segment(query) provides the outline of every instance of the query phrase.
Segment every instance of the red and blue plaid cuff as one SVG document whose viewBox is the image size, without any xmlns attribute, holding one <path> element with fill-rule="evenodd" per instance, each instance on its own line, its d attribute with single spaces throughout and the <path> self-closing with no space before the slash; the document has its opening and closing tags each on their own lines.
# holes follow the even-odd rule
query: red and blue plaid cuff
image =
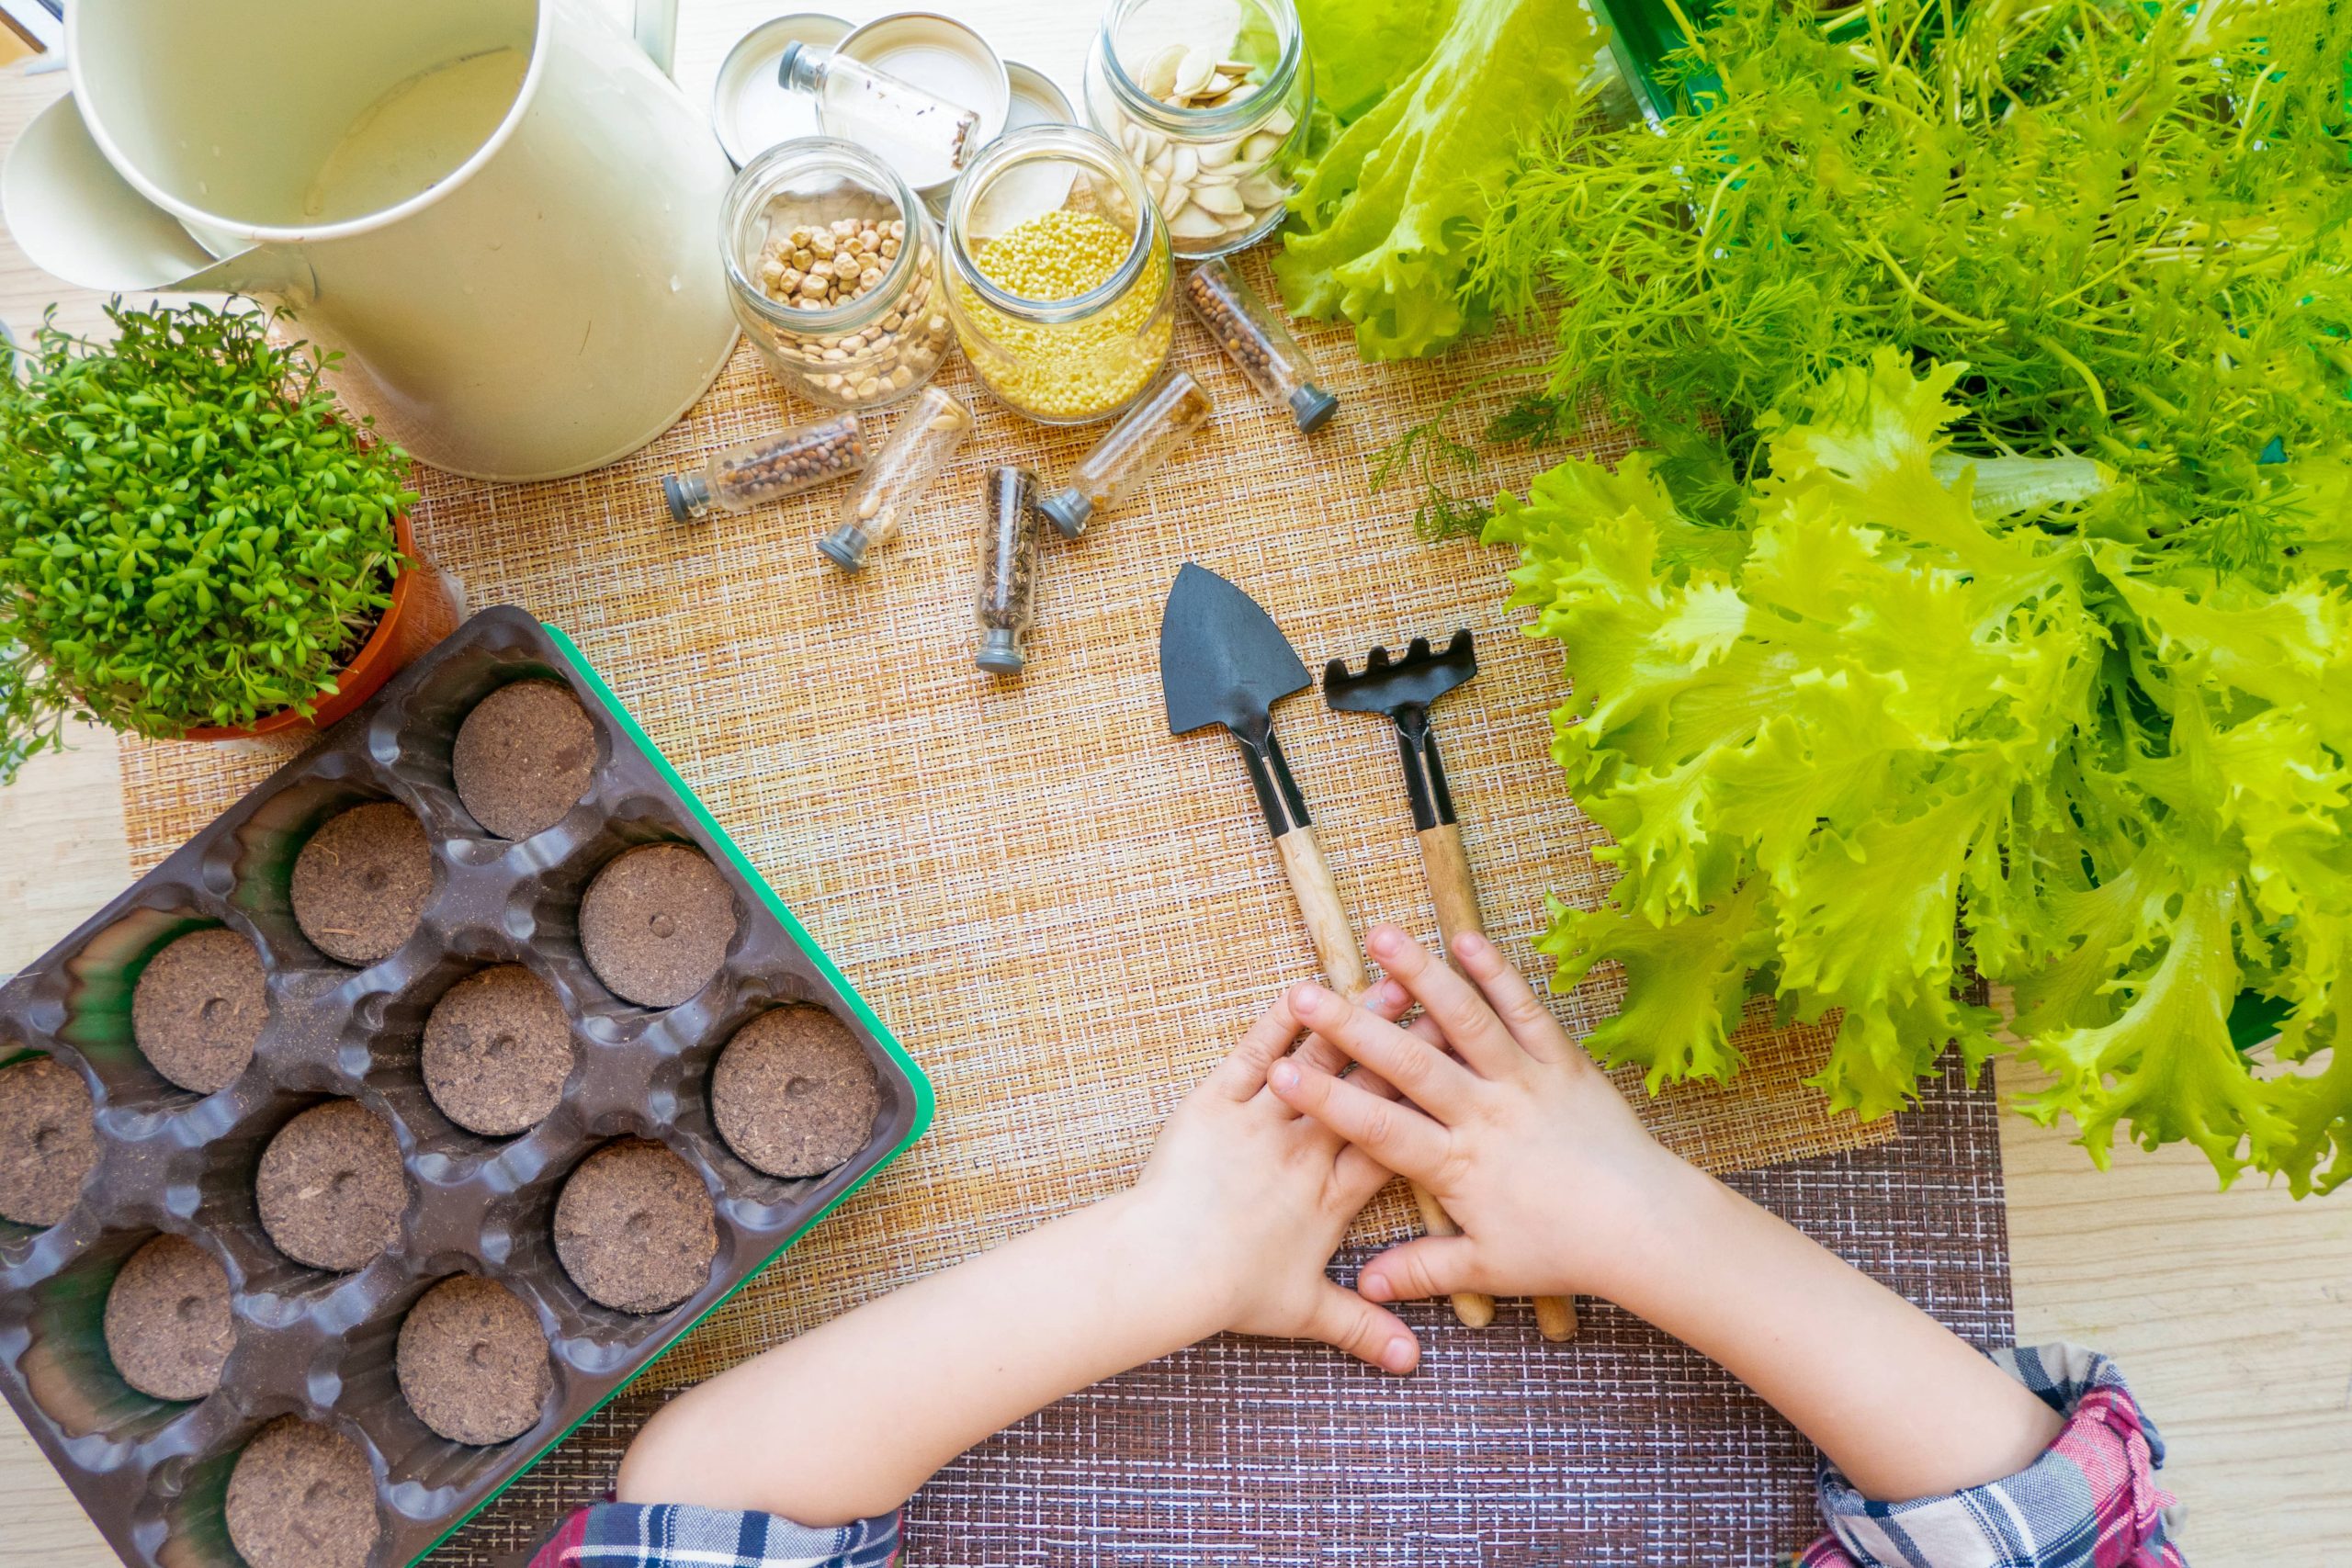
<svg viewBox="0 0 2352 1568">
<path fill-rule="evenodd" d="M 2172 1537 L 2179 1528 L 2178 1505 L 2154 1479 L 2165 1458 L 2161 1435 L 2139 1409 L 2119 1370 L 2105 1356 L 2071 1345 L 1993 1352 L 1993 1359 L 2068 1420 L 2056 1439 L 2035 1462 L 2013 1476 L 1940 1496 L 1888 1504 L 1867 1499 L 1825 1460 L 1819 1481 L 1820 1506 L 1830 1531 L 1793 1559 L 1794 1568 L 2186 1568 L 2186 1560 Z"/>
</svg>

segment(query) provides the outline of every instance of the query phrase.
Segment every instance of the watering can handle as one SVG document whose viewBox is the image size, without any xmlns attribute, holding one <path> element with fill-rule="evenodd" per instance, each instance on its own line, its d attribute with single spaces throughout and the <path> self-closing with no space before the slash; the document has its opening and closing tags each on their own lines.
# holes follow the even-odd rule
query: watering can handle
<svg viewBox="0 0 2352 1568">
<path fill-rule="evenodd" d="M 631 0 L 631 29 L 634 39 L 655 66 L 665 75 L 673 75 L 677 20 L 677 0 Z"/>
</svg>

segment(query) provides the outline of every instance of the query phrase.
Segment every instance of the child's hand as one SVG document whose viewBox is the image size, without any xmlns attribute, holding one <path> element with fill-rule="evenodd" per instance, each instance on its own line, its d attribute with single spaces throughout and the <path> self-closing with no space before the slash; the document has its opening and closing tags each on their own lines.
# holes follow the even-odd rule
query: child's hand
<svg viewBox="0 0 2352 1568">
<path fill-rule="evenodd" d="M 1227 1330 L 1265 1337 L 1317 1338 L 1391 1372 L 1409 1372 L 1419 1361 L 1417 1341 L 1400 1320 L 1332 1281 L 1323 1271 L 1349 1224 L 1392 1175 L 1374 1159 L 1315 1121 L 1295 1113 L 1266 1089 L 1269 1067 L 1297 1041 L 1301 1024 L 1284 998 L 1259 1018 L 1235 1049 L 1172 1113 L 1136 1188 L 1122 1199 L 1171 1250 L 1170 1286 L 1198 1305 L 1190 1337 Z M 1366 1020 L 1394 1020 L 1412 1004 L 1407 990 L 1388 980 L 1363 996 Z"/>
<path fill-rule="evenodd" d="M 1490 942 L 1470 933 L 1456 939 L 1454 954 L 1476 986 L 1389 924 L 1370 932 L 1369 951 L 1426 1010 L 1410 1030 L 1346 1002 L 1321 986 L 1295 986 L 1286 998 L 1296 1018 L 1404 1093 L 1408 1106 L 1294 1059 L 1271 1064 L 1271 1088 L 1282 1100 L 1395 1170 L 1419 1180 L 1441 1201 L 1464 1235 L 1416 1239 L 1384 1253 L 1364 1267 L 1357 1288 L 1373 1302 L 1428 1297 L 1467 1290 L 1509 1296 L 1595 1294 L 1616 1299 L 1660 1197 L 1690 1170 L 1655 1143 L 1605 1076 L 1561 1030 L 1545 1007 Z"/>
</svg>

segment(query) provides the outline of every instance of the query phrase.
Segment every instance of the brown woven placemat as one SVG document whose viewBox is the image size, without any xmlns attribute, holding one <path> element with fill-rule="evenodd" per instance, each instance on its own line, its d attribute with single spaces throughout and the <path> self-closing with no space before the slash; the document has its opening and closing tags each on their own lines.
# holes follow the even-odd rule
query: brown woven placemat
<svg viewBox="0 0 2352 1568">
<path fill-rule="evenodd" d="M 1585 1302 L 1581 1336 L 1568 1348 L 1540 1341 L 1523 1303 L 1507 1303 L 1495 1327 L 1464 1331 L 1434 1305 L 1405 1307 L 1426 1348 L 1422 1371 L 1410 1380 L 1389 1379 L 1318 1347 L 1221 1337 L 1072 1396 L 1000 1435 L 943 1471 L 910 1504 L 906 1563 L 959 1568 L 1089 1568 L 1097 1564 L 1257 1563 L 1277 1568 L 1758 1568 L 1817 1534 L 1809 1444 L 1705 1359 L 1612 1307 Z M 1891 1144 L 1732 1176 L 1732 1185 L 1802 1226 L 1980 1345 L 2008 1344 L 2013 1331 L 1993 1092 L 1938 1082 Z M 527 1551 L 566 1512 L 607 1488 L 623 1447 L 666 1395 L 643 1387 L 626 1393 L 435 1555 L 453 1566 L 495 1563 Z"/>
<path fill-rule="evenodd" d="M 1253 397 L 1191 321 L 1180 321 L 1176 354 L 1218 400 L 1218 423 L 1148 488 L 1076 544 L 1048 543 L 1030 668 L 1016 683 L 990 680 L 971 667 L 979 476 L 986 464 L 1018 459 L 1057 479 L 1100 431 L 1043 431 L 987 402 L 959 362 L 944 383 L 975 402 L 978 434 L 894 544 L 854 580 L 822 563 L 812 545 L 841 506 L 841 486 L 702 528 L 672 522 L 654 479 L 725 445 L 811 415 L 775 389 L 747 346 L 692 416 L 638 458 L 570 481 L 499 487 L 424 472 L 414 525 L 424 551 L 462 577 L 475 604 L 516 603 L 569 631 L 704 800 L 934 1079 L 940 1117 L 923 1142 L 660 1365 L 656 1379 L 688 1380 L 1123 1183 L 1169 1107 L 1279 987 L 1314 964 L 1238 760 L 1221 735 L 1167 736 L 1157 673 L 1158 614 L 1179 564 L 1195 558 L 1256 594 L 1309 664 L 1467 624 L 1476 629 L 1483 673 L 1440 705 L 1437 721 L 1491 927 L 1516 960 L 1532 965 L 1547 892 L 1589 905 L 1608 880 L 1546 747 L 1562 685 L 1556 649 L 1517 634 L 1498 552 L 1414 536 L 1415 482 L 1368 491 L 1368 457 L 1459 394 L 1451 426 L 1471 433 L 1531 383 L 1479 378 L 1539 360 L 1541 344 L 1502 337 L 1435 363 L 1363 367 L 1340 333 L 1307 334 L 1342 410 L 1312 441 Z M 1277 719 L 1341 886 L 1361 921 L 1389 917 L 1427 934 L 1432 927 L 1388 726 L 1298 694 Z M 1664 1139 L 1704 1166 L 1725 1170 L 1871 1144 L 1892 1131 L 1827 1115 L 1802 1077 L 1819 1065 L 1823 1031 L 1770 1032 L 1758 1016 L 1741 1036 L 1754 1060 L 1735 1092 L 1682 1089 L 1644 1105 Z M 151 864 L 286 757 L 283 747 L 128 745 L 124 796 L 134 864 Z M 1573 452 L 1607 453 L 1621 442 L 1594 428 L 1552 449 L 1433 471 L 1455 491 L 1493 492 Z M 1612 1006 L 1611 982 L 1598 979 L 1556 1004 L 1579 1032 Z M 1407 1205 L 1392 1191 L 1355 1233 L 1367 1243 L 1404 1233 Z"/>
</svg>

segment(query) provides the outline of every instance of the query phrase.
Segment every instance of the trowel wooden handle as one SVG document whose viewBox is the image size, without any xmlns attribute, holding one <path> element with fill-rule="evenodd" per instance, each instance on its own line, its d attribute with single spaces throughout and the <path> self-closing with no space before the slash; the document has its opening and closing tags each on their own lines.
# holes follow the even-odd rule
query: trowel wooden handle
<svg viewBox="0 0 2352 1568">
<path fill-rule="evenodd" d="M 1368 988 L 1369 977 L 1346 909 L 1312 826 L 1302 825 L 1274 840 L 1317 955 L 1331 987 L 1351 999 Z"/>
<path fill-rule="evenodd" d="M 1464 931 L 1485 934 L 1476 888 L 1457 824 L 1443 821 L 1419 831 L 1418 837 L 1429 889 L 1450 958 L 1454 939 Z M 1533 1303 L 1540 1334 L 1549 1341 L 1564 1342 L 1575 1337 L 1579 1325 L 1574 1303 L 1566 1297 L 1537 1297 Z"/>
<path fill-rule="evenodd" d="M 1275 841 L 1318 959 L 1332 987 L 1352 1000 L 1369 988 L 1370 981 L 1348 914 L 1312 827 L 1301 826 L 1277 838 Z M 1454 1314 L 1465 1326 L 1481 1327 L 1492 1322 L 1496 1311 L 1491 1296 L 1464 1291 L 1451 1296 Z M 1435 1197 L 1416 1182 L 1409 1185 L 1428 1234 L 1446 1236 L 1460 1234 Z"/>
</svg>

